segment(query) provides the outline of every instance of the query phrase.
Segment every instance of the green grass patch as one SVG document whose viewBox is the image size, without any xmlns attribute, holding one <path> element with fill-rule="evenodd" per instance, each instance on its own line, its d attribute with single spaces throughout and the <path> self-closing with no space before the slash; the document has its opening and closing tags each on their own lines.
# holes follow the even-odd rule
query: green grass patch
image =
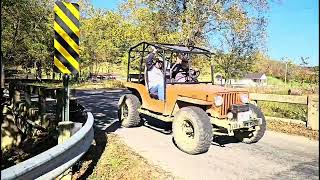
<svg viewBox="0 0 320 180">
<path fill-rule="evenodd" d="M 41 82 L 37 82 L 35 83 L 31 83 L 31 85 L 44 87 L 53 88 L 62 88 L 63 87 L 63 83 L 62 82 L 60 83 L 45 83 L 43 82 L 39 83 Z"/>
<path fill-rule="evenodd" d="M 307 105 L 294 104 L 284 103 L 274 102 L 258 101 L 258 105 L 262 110 L 265 116 L 277 117 L 284 118 L 301 120 L 306 122 L 307 120 Z"/>
<path fill-rule="evenodd" d="M 143 179 L 152 180 L 156 180 L 175 179 L 171 174 L 151 164 L 145 159 L 135 152 L 124 143 L 117 135 L 113 134 L 108 134 L 108 135 L 104 132 L 99 130 L 95 131 L 95 144 L 91 146 L 87 153 L 82 158 L 82 164 L 75 174 L 74 172 L 72 180 L 85 178 L 86 179 L 90 179 L 127 180 L 138 180 Z M 87 173 L 87 177 L 83 176 Z"/>
<path fill-rule="evenodd" d="M 71 88 L 78 89 L 96 89 L 113 88 L 124 88 L 123 82 L 118 80 L 106 80 L 104 81 L 99 82 L 95 83 L 91 82 L 76 83 L 72 84 Z"/>
<path fill-rule="evenodd" d="M 118 80 L 103 80 L 105 81 L 95 82 L 81 82 L 83 83 L 72 82 L 71 80 L 70 85 L 71 89 L 94 89 L 113 88 L 124 88 L 123 82 Z M 52 88 L 63 88 L 63 83 L 32 83 L 32 85 L 39 86 L 47 87 Z"/>
</svg>

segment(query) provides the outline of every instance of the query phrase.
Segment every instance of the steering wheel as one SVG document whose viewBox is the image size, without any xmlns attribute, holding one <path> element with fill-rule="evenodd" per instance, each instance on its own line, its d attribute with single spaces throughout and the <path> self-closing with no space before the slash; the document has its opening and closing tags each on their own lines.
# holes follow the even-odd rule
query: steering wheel
<svg viewBox="0 0 320 180">
<path fill-rule="evenodd" d="M 196 69 L 190 69 L 189 72 L 189 76 L 194 79 L 194 78 L 198 78 L 200 74 L 200 70 Z"/>
<path fill-rule="evenodd" d="M 175 81 L 178 81 L 184 78 L 185 78 L 185 82 L 198 82 L 197 78 L 198 78 L 200 74 L 200 70 L 194 69 L 190 69 L 189 72 L 184 72 L 186 71 L 178 72 L 182 75 L 184 76 L 177 78 L 179 79 L 175 79 Z"/>
</svg>

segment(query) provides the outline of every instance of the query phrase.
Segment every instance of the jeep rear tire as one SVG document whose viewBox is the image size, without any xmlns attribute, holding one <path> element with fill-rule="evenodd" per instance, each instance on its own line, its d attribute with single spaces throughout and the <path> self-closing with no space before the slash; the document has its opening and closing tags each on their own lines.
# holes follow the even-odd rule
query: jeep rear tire
<svg viewBox="0 0 320 180">
<path fill-rule="evenodd" d="M 260 109 L 260 108 L 255 105 L 251 104 L 249 104 L 249 108 L 252 112 L 254 116 L 258 117 L 256 118 L 261 118 L 261 122 L 259 125 L 259 129 L 252 131 L 241 131 L 241 130 L 234 132 L 235 134 L 235 138 L 236 138 L 244 143 L 249 144 L 258 142 L 263 136 L 266 130 L 266 121 L 264 115 Z"/>
<path fill-rule="evenodd" d="M 119 119 L 121 126 L 126 127 L 134 127 L 139 125 L 141 120 L 138 110 L 140 108 L 141 104 L 139 100 L 135 95 L 131 94 L 126 94 L 128 95 L 124 95 L 124 100 L 119 106 L 119 112 L 118 110 Z"/>
<path fill-rule="evenodd" d="M 208 116 L 204 110 L 198 107 L 190 106 L 192 107 L 185 107 L 181 109 L 175 114 L 172 126 L 173 133 L 173 137 L 176 144 L 179 149 L 191 155 L 203 153 L 208 151 L 210 147 L 212 139 L 212 126 L 210 120 Z"/>
</svg>

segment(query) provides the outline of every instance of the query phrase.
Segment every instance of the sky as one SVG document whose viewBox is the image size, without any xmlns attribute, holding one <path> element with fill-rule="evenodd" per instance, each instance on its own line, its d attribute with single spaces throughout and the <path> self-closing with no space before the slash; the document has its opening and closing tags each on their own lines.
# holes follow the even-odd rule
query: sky
<svg viewBox="0 0 320 180">
<path fill-rule="evenodd" d="M 268 22 L 267 32 L 268 36 L 266 45 L 268 50 L 267 53 L 272 59 L 279 60 L 283 58 L 287 58 L 292 59 L 294 63 L 301 64 L 300 57 L 310 57 L 308 61 L 310 66 L 319 66 L 319 0 L 271 0 L 270 6 L 270 10 L 267 14 Z M 110 10 L 116 10 L 117 7 L 123 0 L 92 0 L 93 5 L 98 8 L 104 8 Z"/>
</svg>

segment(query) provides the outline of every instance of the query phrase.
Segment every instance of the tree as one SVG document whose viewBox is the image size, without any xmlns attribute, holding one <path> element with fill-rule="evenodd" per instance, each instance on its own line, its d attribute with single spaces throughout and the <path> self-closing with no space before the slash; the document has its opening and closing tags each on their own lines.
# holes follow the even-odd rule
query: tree
<svg viewBox="0 0 320 180">
<path fill-rule="evenodd" d="M 301 82 L 302 85 L 305 81 L 309 81 L 308 80 L 309 75 L 307 67 L 309 63 L 308 61 L 309 57 L 300 57 L 300 62 L 301 60 L 300 66 L 302 67 L 301 70 L 300 76 Z"/>
<path fill-rule="evenodd" d="M 238 1 L 218 0 L 168 0 L 152 1 L 154 0 L 143 0 L 140 2 L 147 4 L 152 11 L 160 13 L 165 19 L 162 25 L 176 32 L 181 32 L 180 37 L 180 43 L 186 44 L 191 42 L 197 45 L 203 45 L 209 41 L 207 41 L 209 33 L 218 33 L 222 30 L 231 26 L 235 29 L 240 30 L 249 22 L 248 9 L 252 11 L 263 12 L 268 8 L 268 4 L 266 0 L 254 0 L 250 1 L 242 0 Z M 234 13 L 240 9 L 245 13 L 238 13 L 236 17 Z"/>
<path fill-rule="evenodd" d="M 3 0 L 2 3 L 1 29 L 2 35 L 2 44 L 1 49 L 3 53 L 5 62 L 7 67 L 22 65 L 22 67 L 28 67 L 33 66 L 34 62 L 39 62 L 45 67 L 50 65 L 53 61 L 47 62 L 53 51 L 53 31 L 52 27 L 53 17 L 52 10 L 53 4 L 53 0 L 45 0 L 41 1 L 37 0 L 23 0 L 19 1 L 11 0 Z"/>
<path fill-rule="evenodd" d="M 266 21 L 264 15 L 268 8 L 268 0 L 254 0 L 250 1 L 244 0 L 235 1 L 223 0 L 161 0 L 157 1 L 149 0 L 125 0 L 116 11 L 108 11 L 94 8 L 89 0 L 79 0 L 81 15 L 80 21 L 81 25 L 80 42 L 80 62 L 81 68 L 91 67 L 95 66 L 97 71 L 101 62 L 119 65 L 125 65 L 127 58 L 127 50 L 133 45 L 142 41 L 146 41 L 179 44 L 186 44 L 210 48 L 217 51 L 216 59 L 221 59 L 222 63 L 218 64 L 228 77 L 237 77 L 239 73 L 250 70 L 253 64 L 253 54 L 263 49 Z M 43 68 L 52 66 L 53 58 L 53 40 L 54 34 L 53 27 L 53 0 L 22 0 L 18 2 L 14 0 L 3 0 L 2 30 L 4 39 L 2 48 L 6 62 L 13 66 L 17 65 L 32 66 L 34 61 L 39 61 Z"/>
<path fill-rule="evenodd" d="M 162 0 L 158 1 L 146 0 L 131 0 L 124 4 L 130 11 L 124 14 L 131 14 L 139 9 L 145 8 L 144 3 L 155 14 L 161 15 L 160 23 L 153 23 L 152 26 L 156 29 L 160 29 L 164 32 L 175 33 L 175 42 L 171 41 L 170 43 L 192 44 L 191 45 L 211 47 L 217 51 L 214 61 L 218 59 L 217 64 L 217 68 L 224 71 L 226 78 L 236 78 L 244 74 L 244 71 L 251 70 L 253 63 L 253 54 L 259 50 L 263 51 L 264 45 L 266 21 L 263 13 L 267 11 L 268 7 L 268 2 L 263 0 L 244 1 L 210 0 Z M 153 30 L 154 35 L 159 31 Z"/>
</svg>

